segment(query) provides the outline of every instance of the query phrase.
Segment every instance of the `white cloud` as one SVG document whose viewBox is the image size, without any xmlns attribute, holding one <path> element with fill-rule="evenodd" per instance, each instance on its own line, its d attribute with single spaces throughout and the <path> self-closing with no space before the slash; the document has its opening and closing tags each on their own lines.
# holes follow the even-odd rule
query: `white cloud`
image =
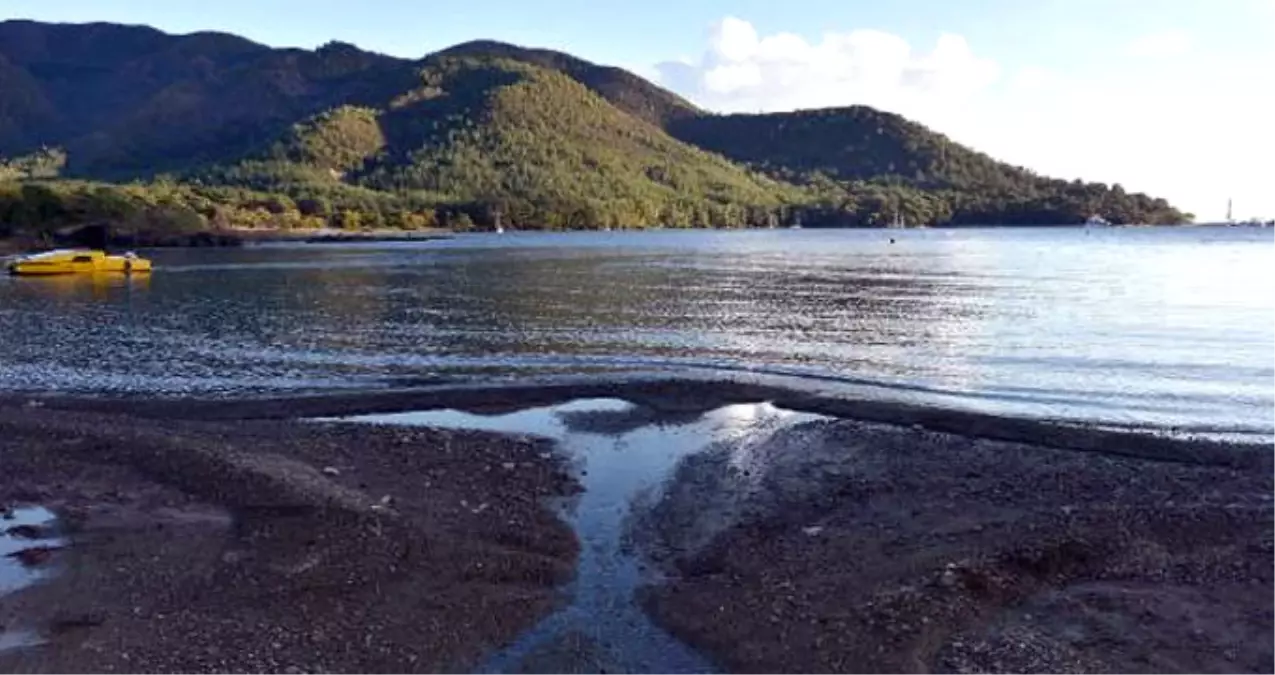
<svg viewBox="0 0 1275 675">
<path fill-rule="evenodd" d="M 934 44 L 918 50 L 901 36 L 875 30 L 830 31 L 814 42 L 789 33 L 763 35 L 743 19 L 729 17 L 713 25 L 703 55 L 656 64 L 657 81 L 704 107 L 718 112 L 757 112 L 862 104 L 902 114 L 992 156 L 1051 176 L 1120 183 L 1128 190 L 1149 192 L 1205 217 L 1220 218 L 1227 196 L 1251 207 L 1253 213 L 1275 215 L 1275 195 L 1269 191 L 1269 157 L 1275 156 L 1275 134 L 1267 132 L 1262 112 L 1275 105 L 1275 95 L 1262 87 L 1235 88 L 1221 78 L 1174 75 L 1170 79 L 1120 72 L 1128 64 L 1114 60 L 1099 74 L 1086 74 L 1063 63 L 1049 70 L 1030 63 L 998 63 L 983 56 L 960 35 L 944 34 Z M 1184 48 L 1182 39 L 1160 36 L 1140 48 L 1145 55 Z M 1261 81 L 1267 69 L 1253 62 L 1237 65 L 1231 75 L 1243 81 Z"/>
<path fill-rule="evenodd" d="M 1011 87 L 1015 89 L 1030 90 L 1039 90 L 1048 87 L 1054 80 L 1054 74 L 1043 68 L 1035 66 L 1024 66 L 1017 69 L 1011 81 Z"/>
<path fill-rule="evenodd" d="M 660 81 L 697 100 L 707 107 L 722 111 L 746 111 L 807 108 L 870 102 L 906 109 L 937 98 L 957 102 L 993 84 L 1000 76 L 998 64 L 975 55 L 963 37 L 945 33 L 930 50 L 916 53 L 905 39 L 889 33 L 872 30 L 827 33 L 817 43 L 787 32 L 762 37 L 748 21 L 728 16 L 712 26 L 707 50 L 699 59 L 663 62 L 656 66 Z"/>
<path fill-rule="evenodd" d="M 1191 35 L 1181 29 L 1172 29 L 1139 36 L 1127 46 L 1127 53 L 1131 56 L 1139 58 L 1161 58 L 1179 55 L 1185 53 L 1191 49 L 1193 42 Z"/>
</svg>

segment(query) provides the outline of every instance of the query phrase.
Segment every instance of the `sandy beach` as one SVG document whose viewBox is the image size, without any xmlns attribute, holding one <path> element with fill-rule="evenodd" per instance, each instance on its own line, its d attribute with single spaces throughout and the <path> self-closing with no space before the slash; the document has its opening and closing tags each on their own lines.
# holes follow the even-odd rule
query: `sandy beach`
<svg viewBox="0 0 1275 675">
<path fill-rule="evenodd" d="M 44 643 L 0 652 L 0 669 L 9 672 L 416 672 L 463 669 L 493 646 L 509 640 L 556 604 L 554 588 L 570 576 L 577 546 L 570 532 L 544 504 L 544 498 L 569 494 L 575 485 L 544 442 L 492 435 L 297 423 L 214 424 L 154 421 L 26 407 L 0 408 L 0 505 L 43 505 L 58 514 L 68 543 L 37 564 L 52 569 L 46 580 L 0 598 L 0 623 L 6 632 L 36 632 Z"/>
<path fill-rule="evenodd" d="M 580 545 L 550 504 L 579 490 L 570 461 L 549 441 L 526 436 L 288 419 L 450 407 L 489 412 L 606 395 L 640 404 L 631 424 L 676 424 L 731 401 L 764 401 L 823 416 L 742 445 L 719 444 L 680 461 L 657 500 L 637 507 L 629 521 L 631 545 L 656 571 L 635 599 L 653 619 L 724 671 L 1269 672 L 1272 668 L 1272 466 L 1269 447 L 1150 437 L 851 400 L 754 383 L 633 379 L 496 387 L 427 387 L 403 391 L 219 401 L 9 396 L 0 400 L 0 506 L 49 508 L 59 532 L 5 535 L 60 537 L 49 552 L 4 562 L 43 573 L 39 581 L 0 596 L 0 622 L 9 636 L 31 636 L 28 646 L 0 649 L 0 669 L 10 672 L 389 672 L 468 671 L 561 604 Z M 524 666 L 528 671 L 583 672 L 588 638 Z"/>
<path fill-rule="evenodd" d="M 647 514 L 642 530 L 648 550 L 660 553 L 672 581 L 648 588 L 644 603 L 674 634 L 714 655 L 731 672 L 1266 672 L 1272 668 L 1271 473 L 1096 455 L 850 421 L 835 421 L 797 427 L 748 452 L 744 462 L 724 448 L 681 465 L 663 501 Z"/>
</svg>

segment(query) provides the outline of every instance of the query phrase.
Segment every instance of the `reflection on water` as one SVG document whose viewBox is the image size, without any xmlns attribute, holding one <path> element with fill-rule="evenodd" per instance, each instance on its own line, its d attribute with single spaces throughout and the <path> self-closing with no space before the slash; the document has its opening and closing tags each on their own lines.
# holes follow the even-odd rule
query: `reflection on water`
<svg viewBox="0 0 1275 675">
<path fill-rule="evenodd" d="M 115 274 L 68 274 L 60 275 L 21 277 L 13 279 L 12 283 L 21 284 L 19 291 L 54 302 L 83 300 L 96 301 L 109 301 L 113 294 L 122 293 L 126 294 L 144 292 L 149 288 L 150 274 L 131 275 Z"/>
<path fill-rule="evenodd" d="M 27 565 L 20 560 L 20 552 L 33 547 L 50 546 L 57 547 L 64 543 L 53 535 L 55 515 L 43 507 L 34 506 L 6 510 L 4 519 L 0 521 L 0 593 L 8 593 L 29 585 L 40 579 L 46 572 L 46 567 Z"/>
<path fill-rule="evenodd" d="M 680 459 L 718 443 L 737 444 L 770 436 L 777 430 L 818 416 L 779 409 L 769 404 L 742 404 L 698 411 L 659 412 L 621 400 L 592 399 L 495 415 L 480 415 L 451 409 L 349 418 L 368 423 L 403 424 L 533 434 L 556 439 L 559 447 L 581 463 L 582 493 L 566 514 L 582 545 L 575 578 L 568 588 L 571 603 L 536 626 L 481 667 L 480 672 L 572 672 L 712 672 L 711 664 L 651 623 L 634 601 L 634 593 L 644 578 L 638 559 L 623 549 L 622 542 L 632 503 L 638 496 L 652 498 Z M 588 663 L 557 662 L 564 654 Z"/>
<path fill-rule="evenodd" d="M 21 557 L 24 550 L 46 547 L 58 548 L 65 545 L 65 541 L 55 534 L 56 517 L 52 512 L 40 506 L 27 506 L 7 510 L 0 522 L 0 595 L 14 592 L 37 582 L 50 572 L 46 562 L 37 564 L 33 561 L 24 562 Z M 0 626 L 0 651 L 40 645 L 44 639 L 36 632 L 18 626 Z"/>
<path fill-rule="evenodd" d="M 1073 230 L 679 232 L 474 235 L 434 242 L 156 252 L 157 270 L 145 286 L 59 293 L 15 279 L 0 279 L 0 328 L 9 347 L 0 356 L 0 387 L 179 392 L 353 386 L 441 375 L 693 367 L 735 368 L 883 385 L 879 395 L 1001 412 L 1100 420 L 1112 424 L 1271 433 L 1275 365 L 1275 294 L 1271 293 L 1275 254 L 1270 231 L 1236 228 L 1163 230 L 1116 228 L 1108 232 Z"/>
<path fill-rule="evenodd" d="M 0 632 L 0 652 L 8 650 L 39 645 L 42 641 L 38 634 L 32 631 L 20 630 L 8 630 L 10 631 Z"/>
</svg>

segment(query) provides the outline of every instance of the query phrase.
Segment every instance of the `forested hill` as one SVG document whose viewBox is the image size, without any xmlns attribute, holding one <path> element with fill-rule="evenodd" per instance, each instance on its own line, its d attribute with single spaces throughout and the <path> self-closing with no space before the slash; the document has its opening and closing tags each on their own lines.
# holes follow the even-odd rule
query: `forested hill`
<svg viewBox="0 0 1275 675">
<path fill-rule="evenodd" d="M 541 49 L 531 49 L 493 41 L 473 41 L 454 46 L 437 53 L 434 57 L 461 56 L 495 56 L 523 62 L 559 71 L 586 86 L 620 109 L 634 116 L 662 127 L 678 120 L 705 114 L 701 110 L 681 97 L 623 69 L 595 64 L 561 52 Z"/>
<path fill-rule="evenodd" d="M 669 133 L 680 139 L 755 167 L 780 180 L 807 182 L 813 177 L 828 177 L 843 185 L 859 185 L 867 195 L 873 192 L 865 183 L 901 186 L 930 195 L 944 195 L 937 208 L 951 208 L 935 220 L 959 223 L 1078 223 L 1097 213 L 1119 223 L 1179 223 L 1186 218 L 1161 198 L 1127 193 L 1119 186 L 1051 178 L 996 160 L 903 117 L 864 106 L 768 114 L 704 115 L 674 119 L 668 126 Z"/>
<path fill-rule="evenodd" d="M 1099 184 L 1048 179 L 995 160 L 895 115 L 864 107 L 756 115 L 714 115 L 632 73 L 556 52 L 483 41 L 465 43 L 416 60 L 397 59 L 334 42 L 315 50 L 275 49 L 224 33 L 170 35 L 145 26 L 0 21 L 0 182 L 0 222 L 59 222 L 107 218 L 119 210 L 179 209 L 187 223 L 200 219 L 355 227 L 432 225 L 546 228 L 773 225 L 800 221 L 809 226 L 877 226 L 901 219 L 908 225 L 1078 223 L 1096 212 L 1116 222 L 1175 223 L 1187 218 L 1164 201 Z M 113 192 L 111 212 L 91 197 Z M 38 192 L 45 203 L 33 211 L 28 196 Z M 101 182 L 144 182 L 115 190 Z"/>
</svg>

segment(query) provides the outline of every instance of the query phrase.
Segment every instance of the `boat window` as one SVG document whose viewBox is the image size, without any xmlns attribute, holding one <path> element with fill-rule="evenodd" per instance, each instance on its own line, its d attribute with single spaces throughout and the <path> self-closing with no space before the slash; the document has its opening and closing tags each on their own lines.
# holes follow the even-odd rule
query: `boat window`
<svg viewBox="0 0 1275 675">
<path fill-rule="evenodd" d="M 77 256 L 72 259 L 72 262 L 77 263 L 81 263 L 92 262 L 92 256 Z"/>
</svg>

